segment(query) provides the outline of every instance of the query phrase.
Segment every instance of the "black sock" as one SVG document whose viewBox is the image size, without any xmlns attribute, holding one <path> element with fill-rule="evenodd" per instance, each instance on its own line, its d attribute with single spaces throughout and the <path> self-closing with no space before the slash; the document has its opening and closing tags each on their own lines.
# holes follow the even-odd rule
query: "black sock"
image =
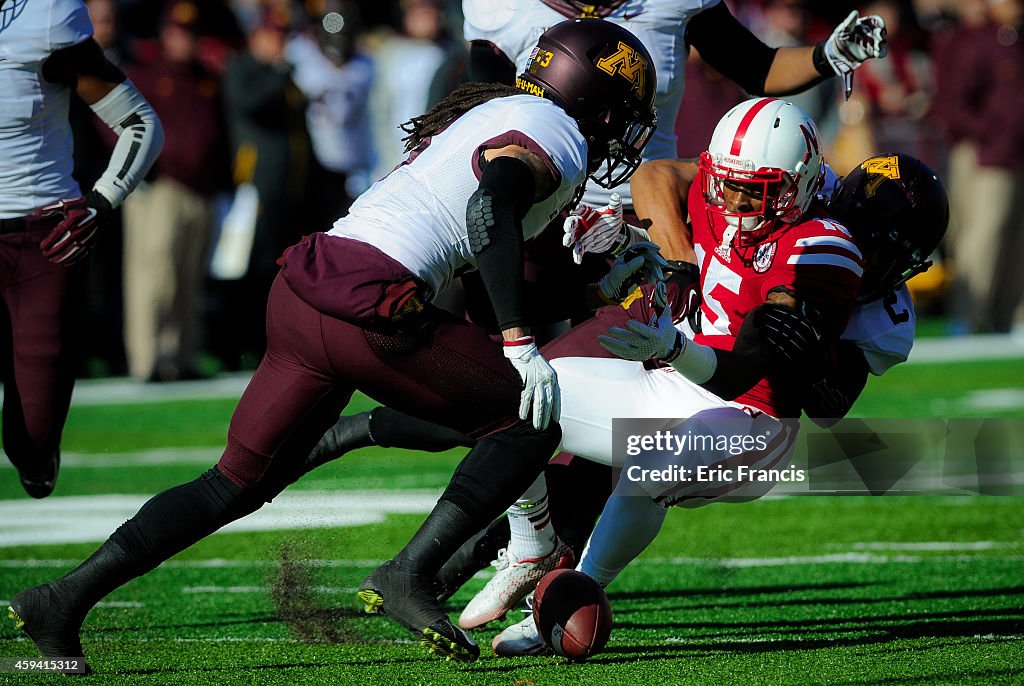
<svg viewBox="0 0 1024 686">
<path fill-rule="evenodd" d="M 67 610 L 84 615 L 95 603 L 123 584 L 151 570 L 169 558 L 228 523 L 258 509 L 264 500 L 246 494 L 217 469 L 213 468 L 194 481 L 167 490 L 148 501 L 136 515 L 120 526 L 96 552 L 74 570 L 54 582 L 57 592 L 73 606 Z"/>
<path fill-rule="evenodd" d="M 407 415 L 387 407 L 380 407 L 373 410 L 369 419 L 369 432 L 375 444 L 384 447 L 403 448 L 431 452 L 439 452 L 461 446 L 472 447 L 477 443 L 467 435 L 450 428 Z"/>
<path fill-rule="evenodd" d="M 419 573 L 433 577 L 445 562 L 486 523 L 493 521 L 517 499 L 541 472 L 560 440 L 560 430 L 557 424 L 542 432 L 521 424 L 509 431 L 481 438 L 456 470 L 448 486 L 434 509 L 406 547 L 396 557 Z"/>
<path fill-rule="evenodd" d="M 599 516 L 613 489 L 613 468 L 576 456 L 567 464 L 550 463 L 544 468 L 549 496 L 549 510 L 552 520 L 552 524 L 560 539 L 572 549 L 578 561 L 581 557 L 582 552 Z"/>
</svg>

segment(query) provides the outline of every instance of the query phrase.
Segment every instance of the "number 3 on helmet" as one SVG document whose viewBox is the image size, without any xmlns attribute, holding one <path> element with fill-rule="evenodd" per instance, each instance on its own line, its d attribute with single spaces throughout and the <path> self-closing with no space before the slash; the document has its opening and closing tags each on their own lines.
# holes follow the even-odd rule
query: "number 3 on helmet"
<svg viewBox="0 0 1024 686">
<path fill-rule="evenodd" d="M 716 127 L 708 149 L 700 158 L 701 184 L 710 213 L 722 216 L 733 230 L 738 245 L 753 245 L 761 242 L 784 225 L 798 222 L 810 206 L 823 181 L 824 167 L 819 136 L 814 122 L 801 108 L 788 101 L 772 98 L 759 98 L 740 103 L 725 114 Z M 740 208 L 730 205 L 726 198 L 729 189 L 741 192 L 754 200 Z"/>
</svg>

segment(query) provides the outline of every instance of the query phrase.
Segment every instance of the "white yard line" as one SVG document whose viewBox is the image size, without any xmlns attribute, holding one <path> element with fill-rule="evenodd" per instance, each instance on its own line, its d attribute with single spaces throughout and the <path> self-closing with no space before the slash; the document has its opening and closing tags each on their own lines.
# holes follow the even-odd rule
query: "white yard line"
<svg viewBox="0 0 1024 686">
<path fill-rule="evenodd" d="M 916 340 L 907 363 L 921 364 L 987 360 L 1024 358 L 1024 335 L 1016 334 L 988 334 L 946 338 L 926 338 Z"/>
<path fill-rule="evenodd" d="M 727 558 L 665 557 L 641 557 L 631 564 L 645 566 L 675 566 L 753 568 L 785 566 L 852 564 L 914 564 L 926 562 L 958 562 L 991 561 L 1013 562 L 1024 561 L 1024 555 L 889 555 L 858 552 L 847 552 L 821 555 L 749 558 L 743 557 Z M 168 561 L 159 568 L 258 568 L 279 565 L 279 561 L 262 560 L 236 561 L 212 560 L 193 561 Z M 62 568 L 76 564 L 81 560 L 58 559 L 0 561 L 0 568 Z M 310 559 L 299 561 L 304 565 L 328 567 L 346 567 L 371 568 L 381 565 L 385 560 Z M 236 592 L 250 592 L 251 587 L 240 587 L 248 590 Z M 485 569 L 481 578 L 488 574 Z"/>
<path fill-rule="evenodd" d="M 301 491 L 285 492 L 254 514 L 226 526 L 220 531 L 231 533 L 316 528 L 348 527 L 382 523 L 391 514 L 426 514 L 432 509 L 440 493 L 432 490 L 366 490 L 362 491 Z M 0 547 L 27 545 L 62 544 L 104 541 L 121 523 L 135 514 L 151 495 L 104 495 L 97 496 L 53 497 L 37 501 L 13 500 L 0 502 Z"/>
</svg>

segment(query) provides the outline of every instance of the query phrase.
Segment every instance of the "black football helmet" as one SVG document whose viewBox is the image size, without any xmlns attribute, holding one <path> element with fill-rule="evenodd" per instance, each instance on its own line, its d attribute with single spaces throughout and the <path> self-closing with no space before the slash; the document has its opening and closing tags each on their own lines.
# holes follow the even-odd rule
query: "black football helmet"
<svg viewBox="0 0 1024 686">
<path fill-rule="evenodd" d="M 639 39 L 623 27 L 601 19 L 576 19 L 555 24 L 541 35 L 524 72 L 515 81 L 519 90 L 552 100 L 577 121 L 581 132 L 588 142 L 588 173 L 595 182 L 606 188 L 614 187 L 629 178 L 641 162 L 641 153 L 656 125 L 654 105 L 656 74 L 653 60 Z"/>
<path fill-rule="evenodd" d="M 843 179 L 828 204 L 830 212 L 850 230 L 862 251 L 866 266 L 859 298 L 859 302 L 870 302 L 893 292 L 914 275 L 927 270 L 932 264 L 928 258 L 938 245 L 947 228 L 949 220 L 948 198 L 944 187 L 936 173 L 919 160 L 907 154 L 891 153 L 869 158 Z"/>
</svg>

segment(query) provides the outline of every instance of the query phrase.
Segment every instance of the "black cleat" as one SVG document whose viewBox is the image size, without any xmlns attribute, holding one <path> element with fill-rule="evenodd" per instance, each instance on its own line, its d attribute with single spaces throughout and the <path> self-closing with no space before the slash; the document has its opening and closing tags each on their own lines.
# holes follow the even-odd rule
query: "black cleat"
<svg viewBox="0 0 1024 686">
<path fill-rule="evenodd" d="M 434 597 L 432 580 L 417 574 L 401 569 L 401 563 L 391 560 L 377 569 L 364 580 L 357 595 L 364 604 L 365 612 L 371 614 L 383 614 L 391 618 L 413 633 L 427 651 L 449 660 L 470 663 L 479 657 L 479 647 L 467 633 L 452 623 Z"/>
<path fill-rule="evenodd" d="M 307 457 L 303 469 L 303 473 L 307 473 L 354 450 L 375 445 L 374 441 L 369 431 L 369 425 L 371 413 L 361 413 L 356 415 L 342 416 L 323 436 L 318 443 Z"/>
<path fill-rule="evenodd" d="M 60 453 L 58 449 L 49 459 L 44 460 L 41 465 L 34 465 L 30 468 L 17 466 L 21 483 L 25 491 L 33 498 L 40 499 L 49 496 L 53 491 L 55 487 L 59 470 L 60 460 Z"/>
<path fill-rule="evenodd" d="M 43 657 L 50 658 L 80 658 L 85 666 L 85 673 L 91 673 L 90 669 L 84 658 L 84 652 L 80 639 L 80 630 L 83 618 L 71 616 L 64 610 L 57 593 L 50 584 L 42 584 L 17 593 L 9 602 L 8 617 L 15 622 L 15 628 L 23 630 L 32 640 Z"/>
<path fill-rule="evenodd" d="M 491 566 L 493 560 L 497 559 L 499 550 L 508 547 L 510 538 L 510 531 L 508 519 L 502 516 L 461 546 L 456 552 L 442 567 L 437 574 L 435 586 L 437 601 L 444 602 L 478 572 Z"/>
</svg>

